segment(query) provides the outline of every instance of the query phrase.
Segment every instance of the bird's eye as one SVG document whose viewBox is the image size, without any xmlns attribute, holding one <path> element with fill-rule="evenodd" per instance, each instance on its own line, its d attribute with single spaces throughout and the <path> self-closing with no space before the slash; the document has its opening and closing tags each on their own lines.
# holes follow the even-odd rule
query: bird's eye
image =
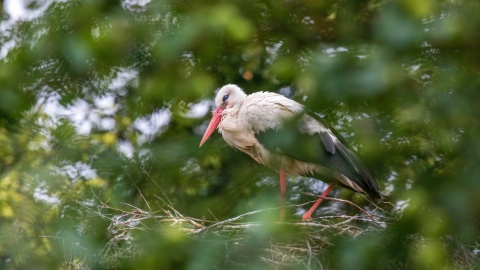
<svg viewBox="0 0 480 270">
<path fill-rule="evenodd" d="M 225 95 L 223 98 L 224 103 L 227 99 L 228 99 L 229 95 Z"/>
</svg>

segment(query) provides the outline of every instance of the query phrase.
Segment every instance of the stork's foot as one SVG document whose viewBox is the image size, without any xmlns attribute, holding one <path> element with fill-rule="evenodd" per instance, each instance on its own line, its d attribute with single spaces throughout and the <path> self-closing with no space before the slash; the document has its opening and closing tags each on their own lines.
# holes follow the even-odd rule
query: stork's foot
<svg viewBox="0 0 480 270">
<path fill-rule="evenodd" d="M 302 220 L 305 221 L 307 221 L 313 218 L 311 218 L 311 213 L 308 212 L 306 213 L 302 216 Z"/>
<path fill-rule="evenodd" d="M 323 200 L 323 198 L 327 196 L 330 191 L 336 186 L 337 182 L 338 181 L 333 181 L 322 194 L 321 196 L 307 212 L 302 216 L 302 220 L 305 221 L 310 220 L 311 218 L 311 216 L 318 207 Z"/>
</svg>

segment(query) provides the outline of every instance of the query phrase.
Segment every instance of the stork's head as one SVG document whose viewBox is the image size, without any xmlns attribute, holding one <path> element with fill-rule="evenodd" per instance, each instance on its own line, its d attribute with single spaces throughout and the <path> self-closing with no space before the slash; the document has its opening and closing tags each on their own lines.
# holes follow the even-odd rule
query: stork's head
<svg viewBox="0 0 480 270">
<path fill-rule="evenodd" d="M 240 106 L 246 98 L 246 95 L 241 88 L 233 84 L 229 84 L 222 87 L 218 92 L 215 98 L 216 109 L 213 114 L 212 118 L 208 126 L 200 143 L 200 148 L 207 139 L 208 139 L 218 126 L 222 119 L 222 112 L 226 109 L 231 109 L 229 108 Z"/>
<path fill-rule="evenodd" d="M 215 98 L 215 102 L 217 109 L 221 107 L 225 108 L 226 109 L 242 104 L 245 99 L 247 95 L 245 94 L 241 88 L 236 85 L 232 84 L 228 84 L 219 89 Z"/>
</svg>

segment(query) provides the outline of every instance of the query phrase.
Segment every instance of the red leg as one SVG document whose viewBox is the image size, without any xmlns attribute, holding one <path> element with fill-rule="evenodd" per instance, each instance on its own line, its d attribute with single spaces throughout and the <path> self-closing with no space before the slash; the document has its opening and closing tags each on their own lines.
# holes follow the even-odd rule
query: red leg
<svg viewBox="0 0 480 270">
<path fill-rule="evenodd" d="M 337 182 L 338 181 L 333 181 L 322 194 L 322 197 L 318 199 L 310 209 L 302 216 L 302 220 L 306 221 L 307 220 L 311 219 L 311 216 L 313 213 L 323 200 L 323 197 L 326 197 L 331 190 L 336 186 Z"/>
<path fill-rule="evenodd" d="M 280 215 L 280 220 L 283 221 L 285 220 L 285 211 L 286 193 L 286 183 L 285 172 L 283 168 L 281 168 L 280 171 L 280 208 L 281 206 Z"/>
</svg>

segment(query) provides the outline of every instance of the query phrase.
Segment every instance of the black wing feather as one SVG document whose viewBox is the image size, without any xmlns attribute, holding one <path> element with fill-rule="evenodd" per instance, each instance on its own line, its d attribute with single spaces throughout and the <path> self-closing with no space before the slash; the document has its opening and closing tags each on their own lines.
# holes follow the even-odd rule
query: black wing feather
<svg viewBox="0 0 480 270">
<path fill-rule="evenodd" d="M 354 182 L 364 190 L 371 196 L 375 198 L 379 197 L 377 184 L 370 170 L 365 166 L 362 163 L 355 153 L 349 149 L 340 141 L 334 141 L 330 135 L 325 132 L 321 132 L 311 135 L 300 132 L 298 126 L 298 121 L 301 117 L 293 119 L 295 121 L 286 121 L 282 127 L 276 130 L 272 129 L 256 134 L 256 138 L 266 148 L 271 151 L 279 152 L 290 157 L 301 161 L 318 164 L 332 169 L 342 174 Z M 322 175 L 321 178 L 330 177 L 327 175 Z M 319 116 L 315 115 L 315 119 L 321 119 Z M 322 119 L 321 124 L 326 126 Z M 352 188 L 342 185 L 348 188 Z"/>
</svg>

